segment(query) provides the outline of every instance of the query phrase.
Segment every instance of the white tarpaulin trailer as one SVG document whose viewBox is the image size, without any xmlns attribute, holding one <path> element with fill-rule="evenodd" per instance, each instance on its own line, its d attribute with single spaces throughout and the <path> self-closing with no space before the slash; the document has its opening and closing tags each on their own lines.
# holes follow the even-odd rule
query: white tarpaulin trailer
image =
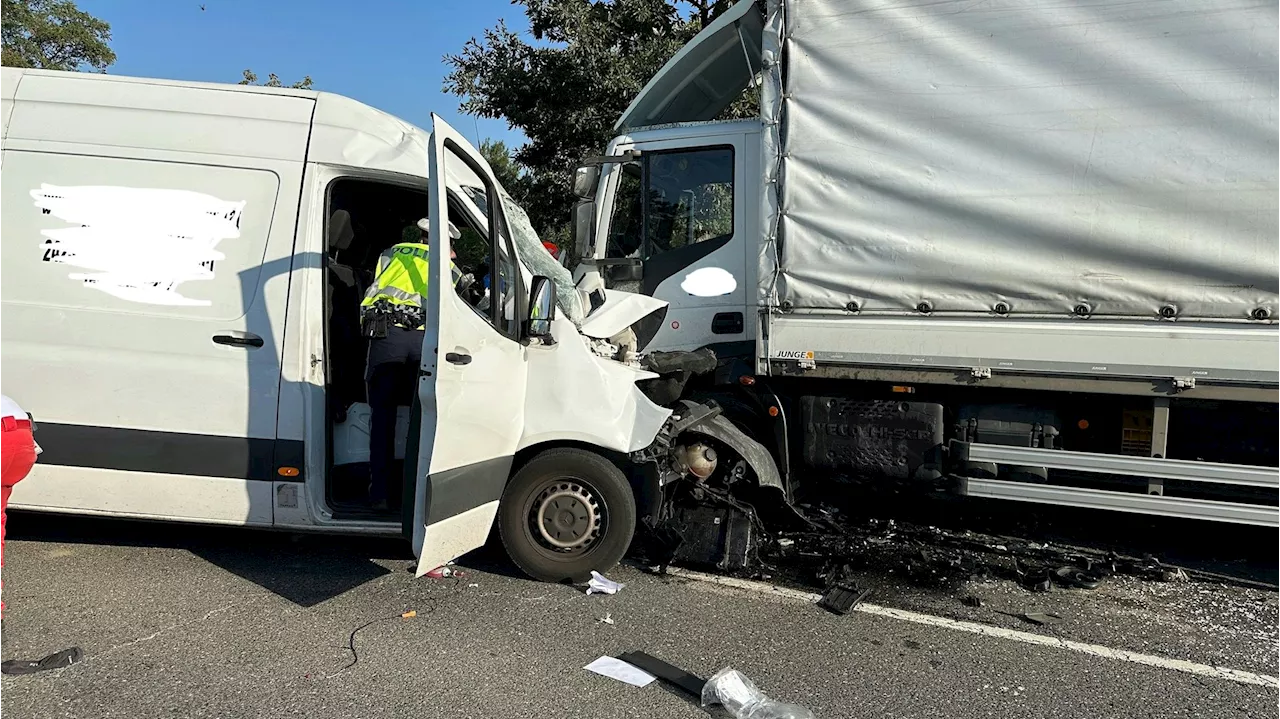
<svg viewBox="0 0 1280 719">
<path fill-rule="evenodd" d="M 1248 320 L 1277 310 L 1277 4 L 1236 0 L 1176 0 L 1169 2 L 891 2 L 872 0 L 770 0 L 763 35 L 763 95 L 766 225 L 777 240 L 762 253 L 765 303 L 801 312 L 883 314 L 990 315 L 997 306 L 1012 317 L 1088 315 L 1106 317 Z"/>
</svg>

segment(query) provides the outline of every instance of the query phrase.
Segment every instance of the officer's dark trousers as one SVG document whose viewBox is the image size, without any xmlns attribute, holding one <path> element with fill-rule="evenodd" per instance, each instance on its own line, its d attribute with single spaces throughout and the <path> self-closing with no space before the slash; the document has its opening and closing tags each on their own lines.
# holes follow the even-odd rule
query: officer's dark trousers
<svg viewBox="0 0 1280 719">
<path fill-rule="evenodd" d="M 388 501 L 388 487 L 399 487 L 398 476 L 393 476 L 396 433 L 397 410 L 399 406 L 411 406 L 419 369 L 424 331 L 391 326 L 385 338 L 370 340 L 366 376 L 368 387 L 368 400 L 371 408 L 370 449 L 371 480 L 370 501 L 375 504 Z"/>
</svg>

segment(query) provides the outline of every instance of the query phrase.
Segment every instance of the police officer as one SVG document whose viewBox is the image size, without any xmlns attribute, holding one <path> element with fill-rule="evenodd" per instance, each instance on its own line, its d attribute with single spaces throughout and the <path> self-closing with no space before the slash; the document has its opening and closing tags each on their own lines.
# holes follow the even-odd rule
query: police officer
<svg viewBox="0 0 1280 719">
<path fill-rule="evenodd" d="M 4 567 L 4 533 L 5 509 L 9 507 L 9 495 L 13 490 L 13 485 L 18 484 L 36 462 L 36 454 L 40 453 L 40 449 L 31 433 L 33 428 L 30 416 L 19 407 L 17 402 L 0 393 L 0 567 Z M 0 601 L 0 645 L 4 645 L 4 601 Z M 4 588 L 4 582 L 0 582 L 0 589 Z"/>
<path fill-rule="evenodd" d="M 429 260 L 429 221 L 425 218 L 417 221 L 417 228 L 406 228 L 405 240 L 387 249 L 378 258 L 374 279 L 361 304 L 361 320 L 363 335 L 370 339 L 365 377 L 371 411 L 370 434 L 370 458 L 371 480 L 369 498 L 373 510 L 388 509 L 388 494 L 395 455 L 395 435 L 398 406 L 410 404 L 420 364 L 425 327 L 425 304 L 428 290 Z M 452 241 L 460 238 L 460 231 L 450 222 L 447 227 Z M 455 283 L 462 277 L 454 264 L 452 272 Z"/>
</svg>

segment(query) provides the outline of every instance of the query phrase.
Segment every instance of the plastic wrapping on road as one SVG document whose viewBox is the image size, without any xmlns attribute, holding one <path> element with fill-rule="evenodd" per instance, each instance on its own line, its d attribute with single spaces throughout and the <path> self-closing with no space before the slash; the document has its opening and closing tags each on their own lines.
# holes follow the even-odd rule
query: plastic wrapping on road
<svg viewBox="0 0 1280 719">
<path fill-rule="evenodd" d="M 771 699 L 754 685 L 746 676 L 731 668 L 725 668 L 713 675 L 704 686 L 701 699 L 703 707 L 722 705 L 736 719 L 816 719 L 815 715 L 807 709 L 799 705 L 781 702 Z"/>
<path fill-rule="evenodd" d="M 625 584 L 611 580 L 605 577 L 598 572 L 593 570 L 588 584 L 587 595 L 596 593 L 605 594 L 615 594 L 625 586 Z"/>
</svg>

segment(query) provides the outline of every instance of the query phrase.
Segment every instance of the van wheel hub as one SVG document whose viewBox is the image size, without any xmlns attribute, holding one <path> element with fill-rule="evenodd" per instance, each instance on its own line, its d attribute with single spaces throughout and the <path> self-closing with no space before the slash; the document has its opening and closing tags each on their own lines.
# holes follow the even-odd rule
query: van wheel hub
<svg viewBox="0 0 1280 719">
<path fill-rule="evenodd" d="M 580 551 L 593 543 L 599 536 L 603 527 L 603 508 L 591 489 L 578 482 L 561 480 L 552 482 L 537 495 L 530 520 L 537 528 L 538 535 L 547 546 L 558 551 Z"/>
</svg>

